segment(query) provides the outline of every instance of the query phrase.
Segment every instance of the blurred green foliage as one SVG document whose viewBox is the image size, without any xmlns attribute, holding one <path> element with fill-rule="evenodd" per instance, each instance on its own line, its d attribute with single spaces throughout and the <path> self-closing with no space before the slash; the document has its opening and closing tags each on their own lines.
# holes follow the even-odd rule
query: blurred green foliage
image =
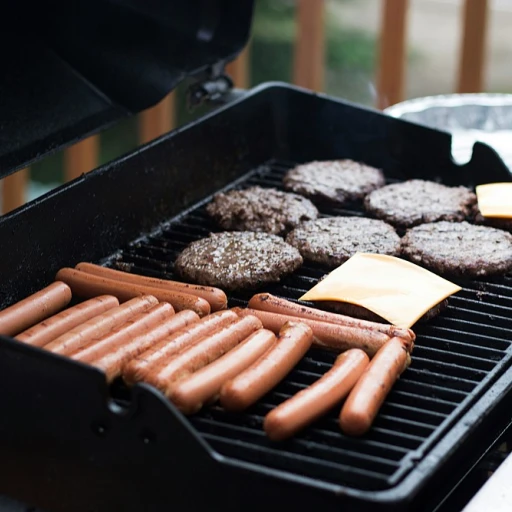
<svg viewBox="0 0 512 512">
<path fill-rule="evenodd" d="M 343 22 L 332 8 L 334 3 L 342 3 L 355 0 L 338 0 L 334 2 L 327 2 L 325 20 L 326 25 L 325 88 L 327 93 L 348 98 L 352 101 L 368 103 L 371 99 L 368 87 L 372 80 L 375 65 L 376 43 L 374 35 L 360 30 L 344 27 Z M 253 84 L 274 80 L 292 81 L 293 49 L 296 33 L 295 20 L 295 1 L 279 0 L 257 0 L 252 31 L 251 56 L 251 78 Z"/>
</svg>

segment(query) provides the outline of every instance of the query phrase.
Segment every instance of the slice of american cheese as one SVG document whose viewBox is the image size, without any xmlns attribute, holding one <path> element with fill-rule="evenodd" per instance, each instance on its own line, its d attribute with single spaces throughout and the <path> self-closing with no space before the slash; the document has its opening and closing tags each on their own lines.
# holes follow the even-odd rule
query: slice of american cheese
<svg viewBox="0 0 512 512">
<path fill-rule="evenodd" d="M 459 286 L 417 265 L 396 257 L 365 253 L 357 253 L 327 276 L 300 298 L 300 300 L 315 301 L 337 301 L 346 302 L 364 307 L 397 326 L 406 328 L 410 327 L 430 309 L 449 296 L 461 290 Z"/>
<path fill-rule="evenodd" d="M 503 183 L 493 183 L 476 186 L 476 192 L 479 210 L 484 217 L 501 218 L 512 218 L 512 182 L 507 182 Z"/>
</svg>

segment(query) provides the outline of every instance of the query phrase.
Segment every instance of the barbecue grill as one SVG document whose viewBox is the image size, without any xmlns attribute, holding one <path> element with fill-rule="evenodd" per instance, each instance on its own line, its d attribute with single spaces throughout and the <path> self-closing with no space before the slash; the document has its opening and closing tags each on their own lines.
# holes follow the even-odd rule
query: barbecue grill
<svg viewBox="0 0 512 512">
<path fill-rule="evenodd" d="M 0 381 L 3 391 L 0 427 L 0 492 L 51 511 L 192 509 L 257 510 L 272 505 L 321 510 L 435 510 L 468 473 L 484 460 L 488 471 L 498 455 L 482 458 L 503 439 L 512 420 L 512 275 L 500 278 L 459 282 L 464 290 L 449 299 L 449 306 L 434 320 L 415 326 L 417 338 L 412 364 L 395 385 L 369 433 L 358 440 L 341 434 L 334 411 L 286 443 L 271 443 L 262 432 L 263 417 L 271 408 L 317 379 L 334 360 L 335 354 L 314 347 L 281 384 L 245 413 L 228 413 L 216 404 L 186 418 L 154 388 L 141 383 L 128 390 L 119 380 L 109 387 L 99 370 L 0 336 Z M 221 62 L 234 56 L 245 43 L 247 31 L 234 32 L 228 22 L 237 2 L 218 2 L 215 9 L 196 2 L 211 30 L 209 53 L 198 36 L 200 62 L 173 74 L 159 73 L 155 83 L 135 83 L 146 95 L 108 87 L 98 79 L 112 54 L 94 70 L 81 50 L 79 32 L 58 63 L 82 72 L 69 75 L 110 106 L 95 118 L 86 107 L 72 127 L 46 126 L 45 139 L 36 137 L 39 121 L 17 147 L 9 147 L 0 158 L 3 176 L 21 167 L 41 153 L 42 139 L 47 151 L 71 142 L 127 114 L 157 101 L 189 71 L 197 76 L 191 97 L 216 102 L 215 108 L 203 117 L 61 187 L 0 219 L 0 235 L 6 249 L 0 263 L 2 309 L 49 284 L 59 269 L 86 260 L 135 273 L 173 279 L 173 263 L 178 253 L 189 243 L 215 230 L 203 208 L 216 191 L 250 185 L 280 188 L 283 175 L 294 164 L 317 159 L 351 158 L 383 169 L 388 183 L 419 177 L 468 186 L 494 181 L 511 181 L 511 174 L 495 152 L 485 144 L 475 143 L 472 160 L 461 167 L 452 161 L 450 135 L 337 99 L 280 83 L 265 84 L 248 91 L 232 91 Z M 305 264 L 295 274 L 264 290 L 295 301 L 327 272 L 319 266 Z M 157 23 L 148 13 L 134 12 L 132 3 L 107 2 L 109 16 L 121 11 L 126 19 L 140 18 L 150 26 Z M 365 214 L 356 203 L 343 209 L 320 208 L 322 216 Z M 230 306 L 244 306 L 253 292 L 228 294 Z M 56 33 L 46 39 L 52 59 L 63 48 Z M 250 22 L 250 2 L 240 2 L 238 14 Z M 163 55 L 146 65 L 165 68 Z M 199 34 L 183 10 L 191 34 Z M 15 117 L 12 113 L 5 126 L 15 129 Z M 156 37 L 153 43 L 170 49 Z M 164 27 L 171 16 L 158 20 Z M 17 108 L 26 108 L 20 96 Z"/>
</svg>

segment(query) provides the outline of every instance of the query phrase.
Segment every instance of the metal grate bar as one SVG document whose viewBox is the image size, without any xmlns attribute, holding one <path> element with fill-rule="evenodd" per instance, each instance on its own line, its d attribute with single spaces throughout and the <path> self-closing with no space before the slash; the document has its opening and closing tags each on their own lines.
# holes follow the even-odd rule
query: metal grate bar
<svg viewBox="0 0 512 512">
<path fill-rule="evenodd" d="M 331 463 L 326 461 L 319 462 L 317 459 L 308 457 L 298 453 L 288 453 L 278 448 L 271 450 L 267 448 L 240 441 L 232 441 L 222 437 L 209 434 L 203 434 L 205 439 L 215 448 L 225 455 L 239 458 L 241 452 L 247 453 L 254 463 L 268 465 L 275 465 L 277 458 L 280 469 L 295 471 L 298 463 L 308 472 L 314 471 L 314 473 L 327 480 L 347 481 L 355 486 L 362 478 L 372 490 L 386 487 L 387 476 L 370 470 L 363 470 L 354 467 Z"/>
<path fill-rule="evenodd" d="M 412 420 L 417 421 L 421 421 L 421 423 L 434 426 L 438 426 L 448 415 L 432 411 L 428 411 L 388 401 L 381 407 L 381 413 Z"/>
<path fill-rule="evenodd" d="M 485 350 L 492 351 L 493 355 L 497 352 L 502 352 L 508 349 L 510 345 L 508 342 L 498 338 L 472 332 L 461 331 L 435 325 L 424 326 L 421 330 L 422 335 L 427 336 L 431 339 L 437 339 L 446 343 L 453 344 L 458 349 L 465 345 L 471 350 L 476 350 L 482 346 Z"/>
<path fill-rule="evenodd" d="M 503 356 L 503 351 L 488 347 L 480 347 L 469 344 L 462 341 L 451 340 L 447 340 L 444 338 L 436 336 L 429 336 L 428 338 L 432 345 L 430 348 L 434 350 L 442 351 L 452 353 L 458 353 L 465 357 L 469 360 L 469 358 L 493 362 L 501 360 Z"/>
<path fill-rule="evenodd" d="M 455 404 L 452 402 L 430 396 L 421 396 L 414 392 L 408 392 L 408 386 L 404 386 L 406 390 L 395 388 L 392 390 L 388 398 L 389 402 L 396 402 L 407 405 L 412 406 L 422 407 L 429 411 L 430 411 L 448 414 L 452 413 L 455 408 Z"/>
<path fill-rule="evenodd" d="M 416 382 L 414 381 L 404 373 L 404 374 L 396 383 L 394 387 L 397 390 L 405 390 L 414 392 L 419 395 L 431 397 L 437 399 L 439 399 L 456 404 L 462 402 L 468 395 L 468 393 L 458 391 L 434 384 L 430 384 L 423 382 Z"/>
<path fill-rule="evenodd" d="M 451 389 L 455 389 L 469 393 L 476 387 L 476 382 L 458 377 L 454 377 L 450 375 L 445 375 L 429 371 L 419 369 L 414 366 L 410 366 L 407 372 L 411 378 L 418 382 L 431 382 L 434 377 L 438 385 L 442 384 Z"/>
<path fill-rule="evenodd" d="M 419 354 L 415 354 L 414 363 L 415 367 L 427 370 L 431 370 L 435 373 L 445 374 L 444 373 L 468 380 L 473 380 L 477 382 L 481 381 L 488 374 L 484 371 L 476 370 L 469 368 L 460 366 L 453 364 L 449 364 L 439 360 L 423 357 Z M 414 352 L 418 352 L 416 348 Z"/>
<path fill-rule="evenodd" d="M 497 311 L 493 314 L 491 319 L 489 313 L 486 313 L 467 308 L 461 307 L 456 308 L 452 305 L 449 304 L 447 308 L 449 310 L 456 311 L 457 315 L 462 319 L 465 319 L 473 321 L 478 321 L 479 324 L 483 326 L 491 326 L 505 328 L 508 322 L 508 317 L 499 316 Z"/>
<path fill-rule="evenodd" d="M 467 294 L 461 295 L 456 295 L 451 297 L 450 301 L 452 305 L 462 307 L 462 305 L 471 306 L 475 309 L 477 309 L 483 314 L 487 313 L 493 316 L 497 315 L 507 319 L 512 305 L 512 300 L 492 294 L 487 294 L 485 298 L 491 299 L 495 302 L 487 302 L 481 298 L 473 298 L 465 296 L 472 290 L 461 290 Z M 474 292 L 476 296 L 478 292 Z"/>
<path fill-rule="evenodd" d="M 490 372 L 497 362 L 493 360 L 488 360 L 463 354 L 458 354 L 449 350 L 444 350 L 432 347 L 429 343 L 430 346 L 422 346 L 418 348 L 418 356 L 421 357 L 444 360 L 442 361 L 446 364 L 452 364 L 462 368 L 466 368 L 471 370 L 476 369 Z"/>
</svg>

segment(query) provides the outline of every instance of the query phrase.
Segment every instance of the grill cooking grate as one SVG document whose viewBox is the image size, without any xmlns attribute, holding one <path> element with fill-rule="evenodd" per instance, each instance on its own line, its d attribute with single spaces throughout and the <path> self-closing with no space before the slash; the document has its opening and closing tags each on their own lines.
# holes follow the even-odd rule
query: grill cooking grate
<svg viewBox="0 0 512 512">
<path fill-rule="evenodd" d="M 190 418 L 191 423 L 208 443 L 221 454 L 243 460 L 363 490 L 384 489 L 392 486 L 411 469 L 413 459 L 429 448 L 460 415 L 481 390 L 497 377 L 511 356 L 509 335 L 512 329 L 512 278 L 508 276 L 498 280 L 463 283 L 463 290 L 449 300 L 449 306 L 436 318 L 426 324 L 414 326 L 417 337 L 411 365 L 395 385 L 382 408 L 370 432 L 360 439 L 343 436 L 337 422 L 339 407 L 291 440 L 277 444 L 267 440 L 262 428 L 264 416 L 272 408 L 319 378 L 333 364 L 335 353 L 313 348 L 282 383 L 245 413 L 230 413 L 215 405 L 207 408 Z M 135 273 L 173 279 L 173 261 L 187 244 L 217 230 L 204 211 L 205 202 L 171 221 L 154 233 L 133 243 L 114 257 L 108 264 Z M 263 290 L 295 301 L 327 272 L 319 266 L 306 264 L 278 285 L 267 286 Z M 281 188 L 282 176 L 293 164 L 270 162 L 247 174 L 244 179 L 236 182 L 236 187 L 254 185 Z M 320 209 L 321 216 L 344 215 L 365 215 L 359 206 L 346 209 Z M 254 292 L 229 294 L 229 306 L 245 306 Z"/>
</svg>

